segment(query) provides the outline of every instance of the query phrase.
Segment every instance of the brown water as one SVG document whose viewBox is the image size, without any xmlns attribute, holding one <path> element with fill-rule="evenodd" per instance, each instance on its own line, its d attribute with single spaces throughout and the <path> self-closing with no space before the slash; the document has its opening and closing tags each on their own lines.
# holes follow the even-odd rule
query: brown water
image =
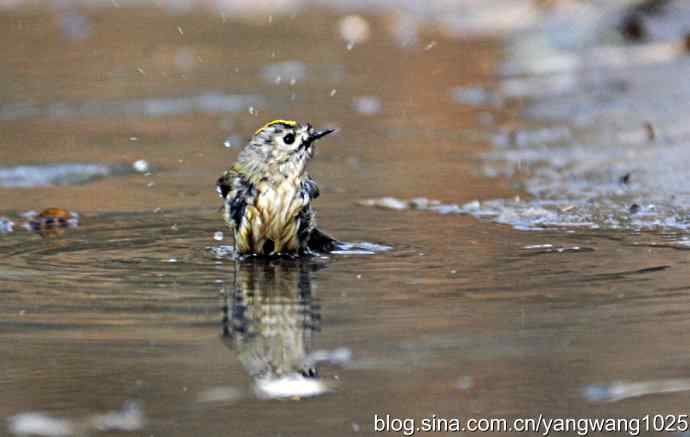
<svg viewBox="0 0 690 437">
<path fill-rule="evenodd" d="M 29 188 L 0 188 L 4 214 L 15 219 L 20 212 L 58 206 L 81 214 L 81 226 L 46 238 L 22 230 L 0 235 L 0 417 L 35 411 L 73 420 L 95 435 L 117 434 L 94 430 L 87 418 L 121 408 L 126 401 L 137 401 L 146 420 L 133 436 L 308 436 L 373 434 L 373 414 L 401 417 L 604 416 L 687 413 L 688 395 L 682 388 L 690 377 L 688 252 L 664 246 L 664 234 L 572 229 L 525 232 L 464 216 L 358 207 L 362 198 L 425 196 L 460 204 L 476 199 L 509 198 L 517 194 L 510 179 L 481 176 L 481 157 L 492 145 L 479 139 L 480 110 L 456 104 L 450 89 L 479 83 L 490 88 L 502 53 L 500 41 L 451 39 L 433 31 L 422 32 L 418 47 L 403 47 L 386 32 L 387 15 L 368 17 L 372 38 L 349 51 L 335 29 L 339 15 L 323 10 L 267 18 L 239 19 L 201 11 L 172 14 L 165 10 L 141 8 L 106 8 L 59 11 L 11 10 L 0 14 L 0 46 L 4 59 L 0 71 L 0 161 L 5 166 L 56 163 L 99 163 L 122 169 L 143 158 L 151 167 L 150 174 L 125 171 L 80 184 Z M 340 129 L 322 145 L 310 169 L 323 190 L 316 205 L 322 228 L 344 240 L 386 244 L 393 249 L 368 255 L 344 255 L 237 265 L 227 257 L 217 256 L 219 246 L 231 244 L 220 216 L 214 182 L 252 131 L 274 118 L 293 118 Z M 266 371 L 276 373 L 317 372 L 322 395 L 267 399 L 256 387 Z M 610 383 L 649 383 L 647 395 L 611 402 Z M 311 352 L 334 351 L 333 363 L 303 364 Z M 510 106 L 495 112 L 496 123 L 518 123 Z M 355 100 L 368 95 L 373 114 L 356 110 Z M 678 392 L 658 394 L 664 382 Z M 234 148 L 222 146 L 229 134 Z"/>
</svg>

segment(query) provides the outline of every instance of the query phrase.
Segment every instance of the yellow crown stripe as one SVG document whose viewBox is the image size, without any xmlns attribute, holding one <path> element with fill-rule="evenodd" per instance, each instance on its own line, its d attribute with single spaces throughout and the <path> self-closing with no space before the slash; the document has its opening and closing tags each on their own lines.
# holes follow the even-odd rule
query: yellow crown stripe
<svg viewBox="0 0 690 437">
<path fill-rule="evenodd" d="M 257 134 L 264 129 L 273 125 L 278 124 L 284 124 L 291 127 L 295 127 L 297 124 L 297 122 L 292 120 L 282 120 L 278 119 L 280 120 L 274 120 L 266 124 L 258 129 L 255 133 L 255 135 Z"/>
</svg>

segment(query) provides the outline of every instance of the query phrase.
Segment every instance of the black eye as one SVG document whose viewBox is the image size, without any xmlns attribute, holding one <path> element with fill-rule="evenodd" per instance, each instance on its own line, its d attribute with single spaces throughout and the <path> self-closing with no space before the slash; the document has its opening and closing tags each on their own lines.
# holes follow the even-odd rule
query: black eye
<svg viewBox="0 0 690 437">
<path fill-rule="evenodd" d="M 290 144 L 294 143 L 295 139 L 295 138 L 294 134 L 290 133 L 289 133 L 283 137 L 283 140 L 285 144 Z"/>
</svg>

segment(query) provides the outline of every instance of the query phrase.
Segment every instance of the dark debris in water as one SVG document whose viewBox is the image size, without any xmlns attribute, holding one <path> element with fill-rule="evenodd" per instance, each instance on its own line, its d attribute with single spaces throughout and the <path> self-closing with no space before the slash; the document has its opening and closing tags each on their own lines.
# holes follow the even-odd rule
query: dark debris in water
<svg viewBox="0 0 690 437">
<path fill-rule="evenodd" d="M 32 211 L 22 213 L 14 220 L 7 217 L 0 217 L 0 233 L 11 233 L 17 229 L 21 229 L 32 232 L 36 232 L 45 236 L 64 228 L 74 228 L 79 226 L 80 217 L 78 213 L 58 208 L 47 208 L 39 213 Z"/>
</svg>

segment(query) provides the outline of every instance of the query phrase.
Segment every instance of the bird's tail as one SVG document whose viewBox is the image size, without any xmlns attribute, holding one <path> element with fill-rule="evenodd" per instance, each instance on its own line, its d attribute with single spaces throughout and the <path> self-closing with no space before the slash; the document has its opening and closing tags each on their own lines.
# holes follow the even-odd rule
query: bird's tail
<svg viewBox="0 0 690 437">
<path fill-rule="evenodd" d="M 319 230 L 319 229 L 314 228 L 310 234 L 310 237 L 308 243 L 308 248 L 312 251 L 322 253 L 327 253 L 335 250 L 340 242 Z"/>
</svg>

